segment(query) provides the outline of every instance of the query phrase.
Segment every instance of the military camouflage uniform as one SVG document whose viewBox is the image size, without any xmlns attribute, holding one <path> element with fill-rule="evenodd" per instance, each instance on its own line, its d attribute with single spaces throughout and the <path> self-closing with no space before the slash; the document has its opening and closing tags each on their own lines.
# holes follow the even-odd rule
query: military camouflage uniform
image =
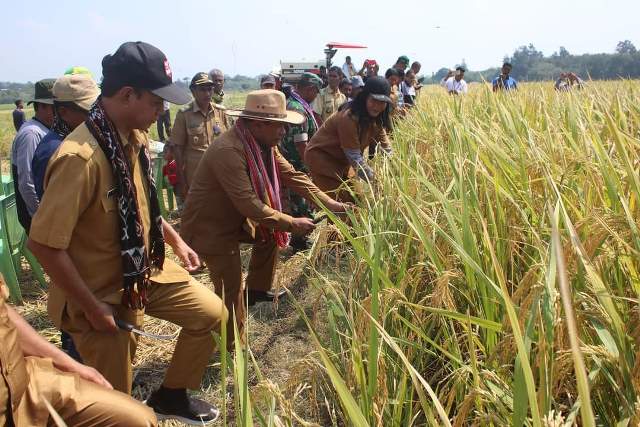
<svg viewBox="0 0 640 427">
<path fill-rule="evenodd" d="M 307 173 L 307 170 L 301 157 L 296 147 L 297 144 L 301 143 L 308 142 L 318 129 L 316 123 L 321 119 L 316 115 L 316 122 L 306 111 L 301 103 L 293 97 L 289 97 L 287 104 L 287 110 L 295 111 L 305 116 L 306 119 L 301 125 L 291 125 L 287 133 L 280 146 L 280 150 L 284 157 L 293 165 L 296 170 Z M 307 201 L 295 193 L 287 190 L 286 195 L 289 213 L 294 217 L 312 216 L 312 210 Z"/>
<path fill-rule="evenodd" d="M 223 103 L 225 94 L 224 91 L 221 91 L 221 93 L 218 93 L 214 92 L 212 96 L 212 102 L 221 106 Z"/>
</svg>

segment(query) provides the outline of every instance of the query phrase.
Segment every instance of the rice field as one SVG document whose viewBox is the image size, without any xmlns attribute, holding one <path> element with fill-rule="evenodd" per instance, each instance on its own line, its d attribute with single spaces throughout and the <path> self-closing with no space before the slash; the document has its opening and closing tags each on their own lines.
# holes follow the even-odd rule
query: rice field
<svg viewBox="0 0 640 427">
<path fill-rule="evenodd" d="M 290 300 L 274 310 L 261 305 L 249 312 L 247 348 L 216 354 L 206 378 L 203 396 L 216 402 L 224 410 L 219 425 L 276 426 L 635 426 L 640 423 L 640 312 L 638 307 L 640 236 L 638 228 L 640 187 L 640 83 L 636 81 L 591 82 L 584 91 L 557 94 L 550 83 L 523 84 L 517 93 L 493 94 L 487 86 L 473 85 L 466 97 L 450 97 L 438 87 L 425 87 L 416 108 L 395 125 L 392 156 L 375 158 L 376 181 L 358 188 L 357 206 L 345 221 L 331 216 L 333 225 L 323 224 L 315 235 L 315 245 L 304 257 L 287 259 L 279 270 L 279 284 L 295 289 Z M 148 386 L 159 382 L 171 350 L 143 345 L 137 367 Z M 150 320 L 146 328 L 167 328 Z"/>
<path fill-rule="evenodd" d="M 583 91 L 556 93 L 549 84 L 527 84 L 517 93 L 493 94 L 488 87 L 478 87 L 465 97 L 452 97 L 435 90 L 423 94 L 418 107 L 396 126 L 393 157 L 376 160 L 377 179 L 360 194 L 358 206 L 346 223 L 333 218 L 345 242 L 341 252 L 347 266 L 337 278 L 318 271 L 308 278 L 323 294 L 327 322 L 326 335 L 312 333 L 323 369 L 318 390 L 336 425 L 375 426 L 443 425 L 448 426 L 636 426 L 640 420 L 640 332 L 638 303 L 640 247 L 639 216 L 640 84 L 630 81 L 592 83 Z"/>
</svg>

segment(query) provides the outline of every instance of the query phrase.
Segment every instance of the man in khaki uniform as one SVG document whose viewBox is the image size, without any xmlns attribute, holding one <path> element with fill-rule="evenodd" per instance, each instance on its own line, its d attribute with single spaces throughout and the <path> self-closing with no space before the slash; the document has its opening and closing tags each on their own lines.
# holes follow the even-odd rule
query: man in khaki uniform
<svg viewBox="0 0 640 427">
<path fill-rule="evenodd" d="M 276 148 L 285 135 L 285 124 L 301 124 L 305 117 L 298 112 L 287 111 L 285 97 L 280 91 L 266 89 L 249 93 L 244 110 L 227 113 L 239 117 L 234 127 L 226 132 L 208 149 L 196 174 L 186 202 L 182 218 L 181 233 L 186 242 L 204 258 L 217 293 L 225 296 L 225 303 L 232 316 L 232 309 L 241 328 L 243 322 L 244 312 L 242 289 L 242 271 L 239 247 L 240 242 L 253 243 L 253 248 L 246 284 L 248 289 L 266 298 L 271 288 L 276 267 L 278 249 L 287 245 L 289 232 L 304 236 L 314 228 L 312 220 L 305 217 L 295 218 L 282 212 L 280 201 L 280 186 L 286 186 L 311 202 L 318 200 L 331 211 L 344 211 L 344 206 L 320 191 L 303 172 L 297 171 L 282 156 Z"/>
<path fill-rule="evenodd" d="M 185 197 L 190 187 L 194 174 L 201 159 L 209 145 L 223 132 L 227 130 L 227 120 L 223 106 L 211 102 L 214 84 L 207 74 L 203 72 L 199 72 L 192 78 L 190 87 L 194 100 L 177 113 L 170 140 L 174 148 L 174 154 L 178 168 L 178 179 L 179 185 L 183 186 L 183 193 Z"/>
<path fill-rule="evenodd" d="M 79 363 L 40 336 L 18 313 L 5 303 L 8 292 L 0 275 L 0 370 L 0 426 L 8 425 L 36 427 L 51 425 L 52 421 L 45 401 L 51 404 L 53 408 L 69 426 L 154 426 L 158 423 L 151 409 L 121 392 L 112 390 L 111 385 L 94 369 Z"/>
<path fill-rule="evenodd" d="M 136 336 L 121 327 L 122 321 L 141 329 L 144 313 L 167 320 L 182 327 L 174 352 L 162 385 L 147 401 L 160 418 L 174 418 L 191 423 L 211 422 L 217 418 L 217 410 L 207 402 L 187 396 L 186 388 L 198 389 L 214 347 L 213 334 L 227 319 L 227 312 L 220 298 L 192 278 L 186 270 L 164 256 L 165 240 L 188 270 L 194 270 L 200 266 L 198 256 L 160 216 L 148 151 L 148 139 L 145 132 L 155 121 L 162 108 L 163 99 L 176 104 L 184 104 L 190 100 L 188 94 L 172 83 L 171 72 L 167 59 L 159 49 L 142 42 L 128 42 L 103 59 L 102 93 L 90 111 L 86 121 L 67 136 L 50 161 L 46 172 L 44 196 L 33 221 L 28 244 L 51 278 L 48 309 L 53 322 L 71 335 L 83 361 L 101 372 L 117 390 L 130 394 L 132 382 L 132 365 L 137 343 Z"/>
<path fill-rule="evenodd" d="M 331 115 L 338 111 L 338 109 L 347 99 L 345 95 L 340 92 L 339 87 L 340 82 L 342 79 L 342 72 L 340 67 L 334 66 L 329 69 L 328 78 L 328 86 L 322 89 L 316 98 L 313 103 L 313 108 L 321 117 L 323 122 L 327 120 Z"/>
</svg>

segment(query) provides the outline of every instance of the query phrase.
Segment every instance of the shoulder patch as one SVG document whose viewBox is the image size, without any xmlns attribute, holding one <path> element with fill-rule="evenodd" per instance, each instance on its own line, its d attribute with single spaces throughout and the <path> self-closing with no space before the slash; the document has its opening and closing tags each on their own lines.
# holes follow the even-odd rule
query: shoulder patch
<svg viewBox="0 0 640 427">
<path fill-rule="evenodd" d="M 87 161 L 92 158 L 95 152 L 100 149 L 100 148 L 96 140 L 91 140 L 81 142 L 64 140 L 62 144 L 60 150 L 60 154 L 74 154 L 78 156 Z"/>
</svg>

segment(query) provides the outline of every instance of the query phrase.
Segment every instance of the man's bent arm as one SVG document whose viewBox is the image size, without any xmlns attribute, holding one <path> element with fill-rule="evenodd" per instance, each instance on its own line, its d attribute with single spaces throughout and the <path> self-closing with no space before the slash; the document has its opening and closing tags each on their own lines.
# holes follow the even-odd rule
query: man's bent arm
<svg viewBox="0 0 640 427">
<path fill-rule="evenodd" d="M 82 278 L 66 250 L 62 249 L 57 249 L 41 244 L 30 238 L 27 243 L 28 248 L 36 257 L 50 277 L 53 284 L 63 290 L 66 297 L 82 308 L 85 314 L 92 313 L 98 313 L 101 308 L 101 304 L 91 292 Z"/>
<path fill-rule="evenodd" d="M 29 214 L 32 218 L 39 206 L 39 200 L 36 193 L 32 172 L 32 160 L 39 141 L 39 136 L 32 132 L 23 135 L 21 144 L 17 153 L 17 158 L 14 160 L 18 171 L 18 188 L 27 208 Z"/>
<path fill-rule="evenodd" d="M 55 367 L 62 371 L 69 372 L 76 372 L 83 378 L 110 389 L 113 388 L 104 377 L 92 368 L 87 367 L 79 363 L 62 351 L 39 335 L 12 307 L 7 306 L 8 314 L 10 320 L 14 325 L 17 331 L 18 341 L 21 348 L 25 356 L 33 356 L 51 359 Z"/>
</svg>

